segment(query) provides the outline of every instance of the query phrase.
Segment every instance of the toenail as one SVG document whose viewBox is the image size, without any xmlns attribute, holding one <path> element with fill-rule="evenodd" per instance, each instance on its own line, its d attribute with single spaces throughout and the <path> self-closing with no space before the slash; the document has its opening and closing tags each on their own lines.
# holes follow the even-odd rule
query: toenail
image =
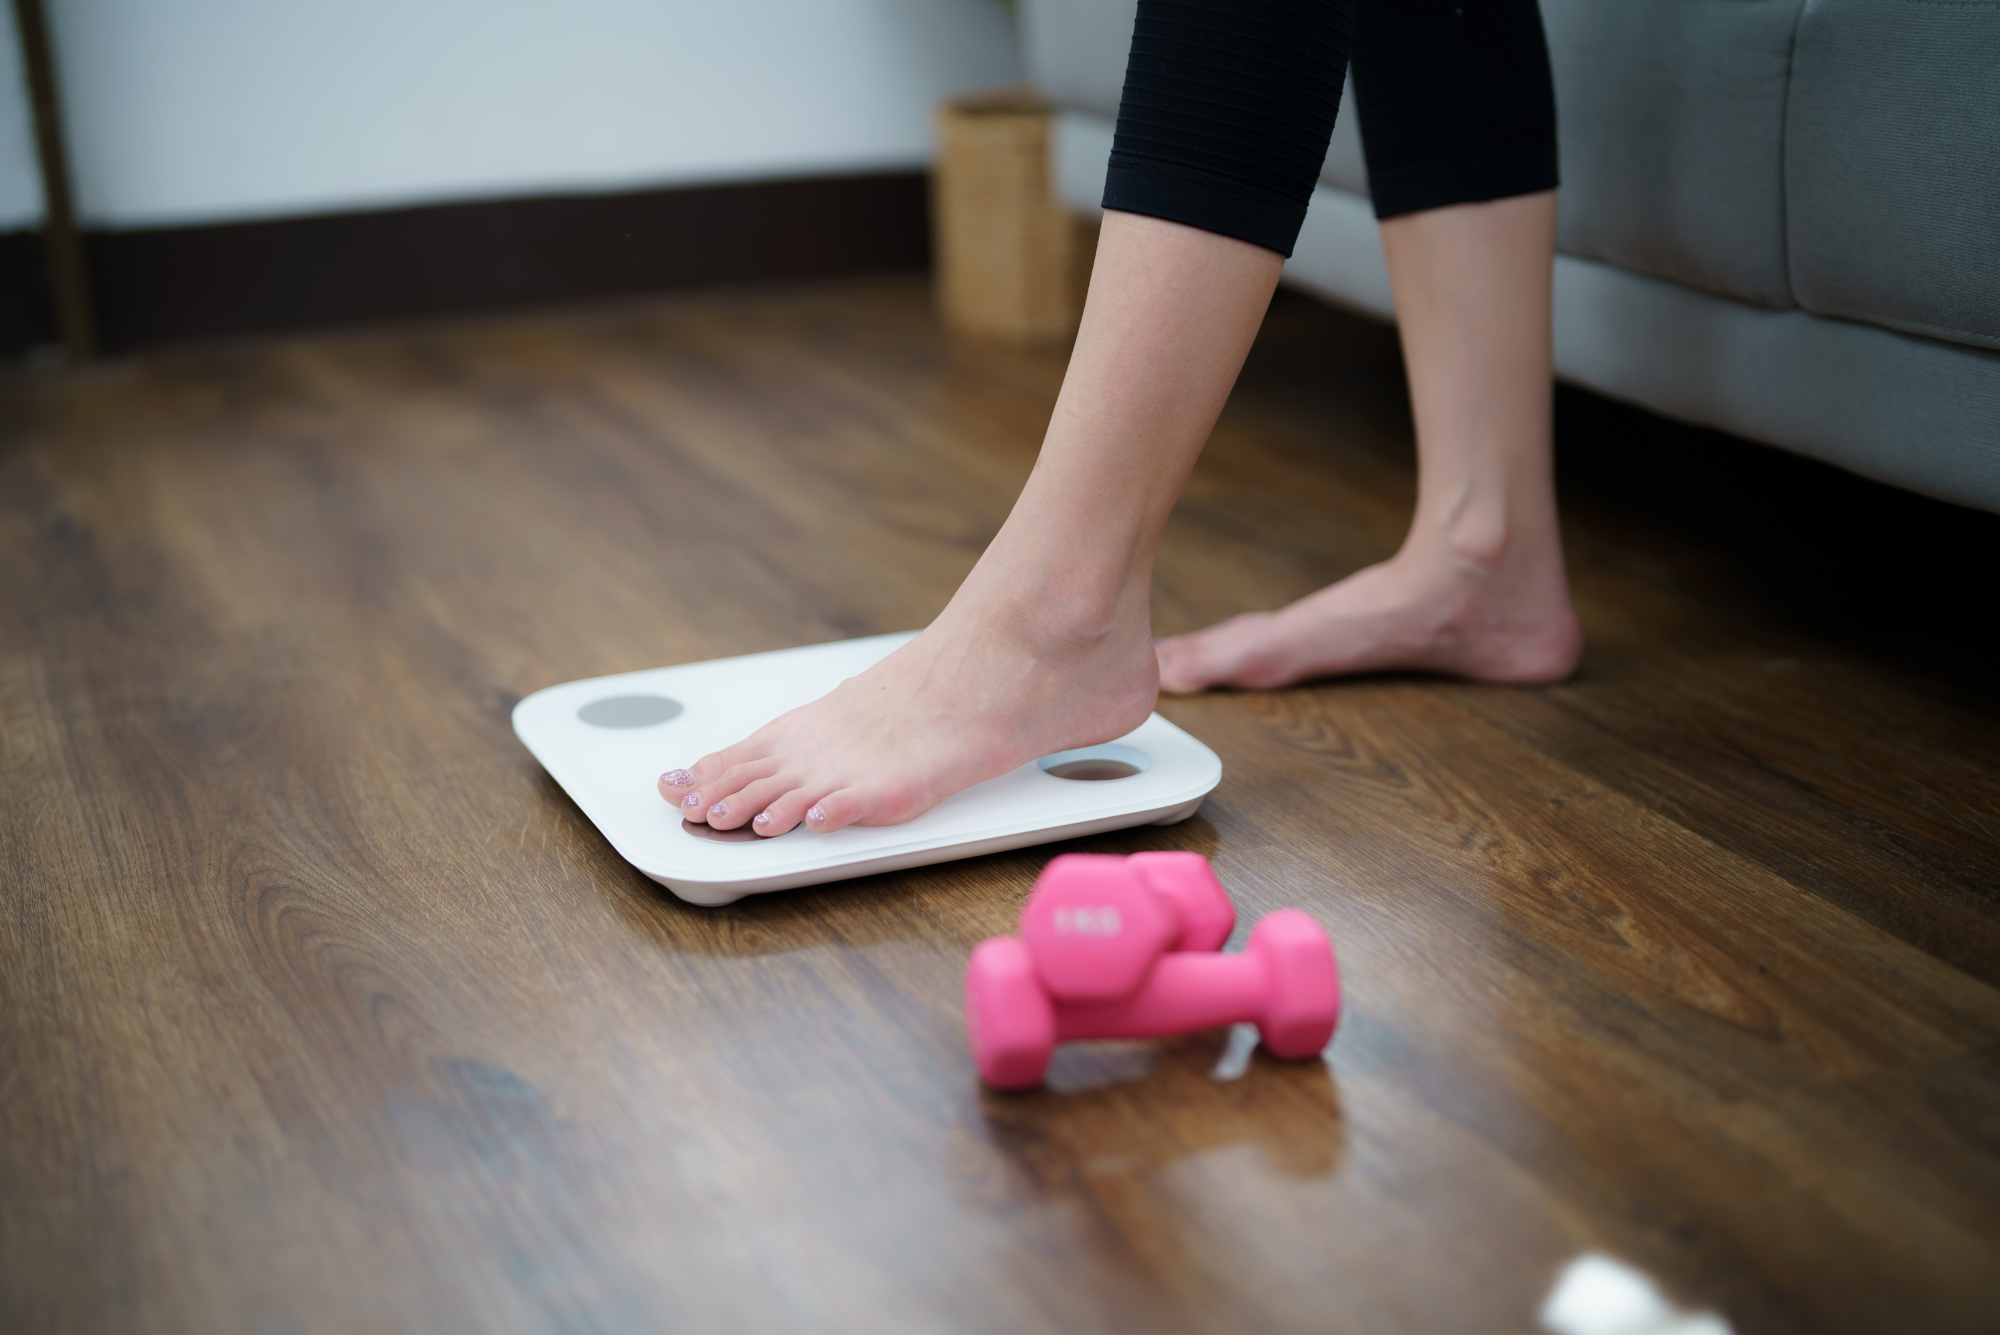
<svg viewBox="0 0 2000 1335">
<path fill-rule="evenodd" d="M 808 820 L 814 823 L 823 823 L 827 818 L 824 812 L 818 805 L 814 805 L 807 813 Z"/>
<path fill-rule="evenodd" d="M 770 812 L 766 811 L 759 814 L 754 818 L 752 824 L 758 826 L 767 826 L 772 822 L 773 818 Z"/>
<path fill-rule="evenodd" d="M 700 794 L 691 792 L 684 797 L 683 802 L 683 806 L 690 808 L 694 808 L 699 806 L 701 802 Z"/>
<path fill-rule="evenodd" d="M 727 815 L 727 808 L 726 803 L 718 802 L 708 809 L 708 816 L 712 818 L 719 818 Z"/>
<path fill-rule="evenodd" d="M 695 782 L 690 772 L 684 769 L 673 769 L 661 774 L 661 782 L 670 786 L 685 787 L 690 786 Z"/>
</svg>

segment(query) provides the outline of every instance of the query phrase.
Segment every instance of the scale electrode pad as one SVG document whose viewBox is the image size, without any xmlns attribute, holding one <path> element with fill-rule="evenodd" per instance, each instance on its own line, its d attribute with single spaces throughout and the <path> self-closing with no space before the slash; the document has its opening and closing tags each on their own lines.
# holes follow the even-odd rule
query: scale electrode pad
<svg viewBox="0 0 2000 1335">
<path fill-rule="evenodd" d="M 516 734 L 622 856 L 636 868 L 691 903 L 721 906 L 740 897 L 1000 851 L 1145 824 L 1170 824 L 1190 817 L 1221 780 L 1221 762 L 1209 748 L 1156 714 L 1118 741 L 1048 756 L 960 792 L 911 822 L 887 827 L 850 827 L 825 835 L 801 826 L 774 839 L 687 823 L 658 795 L 657 776 L 742 740 L 777 715 L 818 698 L 914 637 L 908 632 L 576 681 L 544 689 L 520 701 L 511 715 Z"/>
</svg>

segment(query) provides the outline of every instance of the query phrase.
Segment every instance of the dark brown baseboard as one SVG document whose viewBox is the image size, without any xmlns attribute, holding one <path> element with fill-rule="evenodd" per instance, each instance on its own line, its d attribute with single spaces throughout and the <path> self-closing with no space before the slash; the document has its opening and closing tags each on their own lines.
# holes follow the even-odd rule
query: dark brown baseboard
<svg viewBox="0 0 2000 1335">
<path fill-rule="evenodd" d="M 56 323 L 43 244 L 39 232 L 0 233 L 0 357 L 16 357 L 38 345 L 53 343 L 57 336 Z"/>
<path fill-rule="evenodd" d="M 234 224 L 88 233 L 86 242 L 102 342 L 107 349 L 128 350 L 200 337 L 512 307 L 711 285 L 824 277 L 925 266 L 929 259 L 926 176 L 912 172 L 470 203 Z M 55 337 L 38 236 L 18 233 L 0 237 L 0 352 L 15 353 Z"/>
</svg>

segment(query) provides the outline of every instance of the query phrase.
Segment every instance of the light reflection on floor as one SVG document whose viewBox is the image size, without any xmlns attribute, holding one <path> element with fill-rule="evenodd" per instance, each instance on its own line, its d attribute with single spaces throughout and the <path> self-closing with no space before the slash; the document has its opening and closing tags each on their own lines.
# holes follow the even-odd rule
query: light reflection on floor
<svg viewBox="0 0 2000 1335">
<path fill-rule="evenodd" d="M 1722 1317 L 1709 1312 L 1687 1313 L 1673 1306 L 1646 1274 L 1602 1253 L 1586 1252 L 1573 1259 L 1562 1271 L 1538 1315 L 1542 1325 L 1556 1335 L 1732 1335 L 1732 1327 Z"/>
</svg>

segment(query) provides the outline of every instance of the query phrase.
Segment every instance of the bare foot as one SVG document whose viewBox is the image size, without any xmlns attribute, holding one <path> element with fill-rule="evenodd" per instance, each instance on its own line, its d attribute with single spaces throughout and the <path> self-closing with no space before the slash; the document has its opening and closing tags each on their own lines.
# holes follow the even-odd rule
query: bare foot
<svg viewBox="0 0 2000 1335">
<path fill-rule="evenodd" d="M 1150 573 L 1159 533 L 1234 381 L 1282 269 L 1283 258 L 1271 250 L 1175 223 L 1111 211 L 1106 214 L 1083 320 L 1041 452 L 1013 512 L 943 613 L 916 639 L 826 696 L 772 721 L 743 742 L 661 777 L 660 794 L 688 819 L 775 836 L 803 823 L 812 831 L 899 823 L 920 815 L 950 795 L 1050 752 L 1109 741 L 1143 724 L 1157 698 L 1159 680 L 1149 621 Z"/>
<path fill-rule="evenodd" d="M 1540 683 L 1564 680 L 1575 671 L 1583 640 L 1568 592 L 1559 543 L 1546 538 L 1532 544 L 1485 543 L 1475 552 L 1442 540 L 1413 538 L 1394 559 L 1370 567 L 1273 613 L 1245 614 L 1192 634 L 1162 640 L 1156 645 L 1163 691 L 1185 693 L 1222 685 L 1265 689 L 1317 677 L 1412 669 L 1495 682 Z"/>
<path fill-rule="evenodd" d="M 1110 617 L 1061 617 L 1033 600 L 981 599 L 970 581 L 944 613 L 916 639 L 819 700 L 782 715 L 739 744 L 660 777 L 660 794 L 689 820 L 776 837 L 801 823 L 821 833 L 855 825 L 890 825 L 913 819 L 952 794 L 1048 753 L 1113 740 L 1145 722 L 1159 692 L 1143 587 Z"/>
</svg>

